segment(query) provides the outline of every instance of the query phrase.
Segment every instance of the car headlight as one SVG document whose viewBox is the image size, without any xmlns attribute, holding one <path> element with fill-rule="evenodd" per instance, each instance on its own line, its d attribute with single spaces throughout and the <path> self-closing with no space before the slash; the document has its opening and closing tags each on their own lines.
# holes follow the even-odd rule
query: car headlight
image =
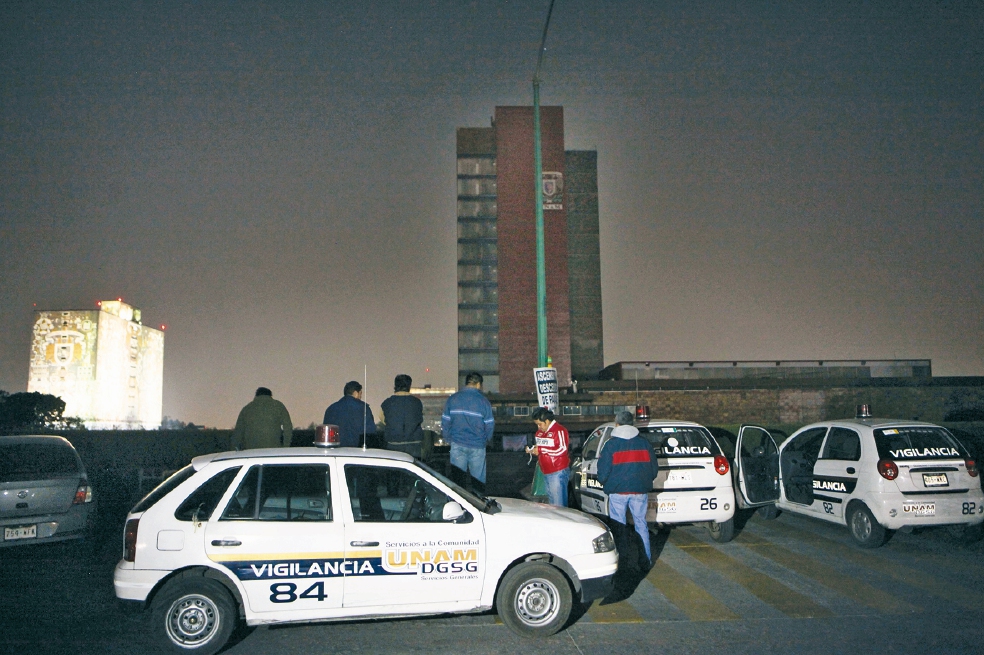
<svg viewBox="0 0 984 655">
<path fill-rule="evenodd" d="M 596 538 L 591 542 L 595 553 L 603 553 L 615 550 L 615 544 L 613 536 L 610 531 L 606 531 L 604 534 Z"/>
</svg>

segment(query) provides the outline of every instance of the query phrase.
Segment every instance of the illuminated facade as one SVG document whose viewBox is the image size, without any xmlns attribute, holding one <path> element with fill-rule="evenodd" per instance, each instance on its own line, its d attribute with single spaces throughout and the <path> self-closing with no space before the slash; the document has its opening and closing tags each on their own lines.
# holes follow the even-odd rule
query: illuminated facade
<svg viewBox="0 0 984 655">
<path fill-rule="evenodd" d="M 35 313 L 28 390 L 58 396 L 66 403 L 64 416 L 81 418 L 89 429 L 157 429 L 162 421 L 163 354 L 164 335 L 162 331 L 142 325 L 140 311 L 120 301 L 103 301 L 97 310 L 39 311 Z"/>
</svg>

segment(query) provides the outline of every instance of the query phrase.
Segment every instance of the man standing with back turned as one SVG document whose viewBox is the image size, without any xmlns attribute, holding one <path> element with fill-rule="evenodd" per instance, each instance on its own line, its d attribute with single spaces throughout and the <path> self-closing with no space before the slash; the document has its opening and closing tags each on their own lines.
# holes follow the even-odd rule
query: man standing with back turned
<svg viewBox="0 0 984 655">
<path fill-rule="evenodd" d="M 467 375 L 465 387 L 449 397 L 442 415 L 442 430 L 444 438 L 450 443 L 450 462 L 453 467 L 468 473 L 479 482 L 483 492 L 486 479 L 486 444 L 492 437 L 494 430 L 494 419 L 490 402 L 481 392 L 483 377 L 477 371 Z"/>
<path fill-rule="evenodd" d="M 366 439 L 371 440 L 367 447 L 372 445 L 372 440 L 376 431 L 375 424 L 372 412 L 366 403 L 361 400 L 363 388 L 361 384 L 353 380 L 345 384 L 342 398 L 329 406 L 324 413 L 323 423 L 337 425 L 339 429 L 340 445 L 344 447 L 361 447 Z"/>
<path fill-rule="evenodd" d="M 421 457 L 421 442 L 423 434 L 421 426 L 423 419 L 423 405 L 420 399 L 410 394 L 412 379 L 409 375 L 401 374 L 396 376 L 394 383 L 394 394 L 381 403 L 380 421 L 384 426 L 384 432 L 387 448 L 404 452 L 418 459 Z"/>
<path fill-rule="evenodd" d="M 254 399 L 241 410 L 231 436 L 231 446 L 236 450 L 259 448 L 275 448 L 290 445 L 293 429 L 289 414 L 283 403 L 272 398 L 272 391 L 265 387 L 258 387 Z"/>
<path fill-rule="evenodd" d="M 640 559 L 640 568 L 647 571 L 651 568 L 651 552 L 648 526 L 646 519 L 648 496 L 658 472 L 658 463 L 650 442 L 640 435 L 638 429 L 633 426 L 633 417 L 631 412 L 623 410 L 616 415 L 616 425 L 602 450 L 598 464 L 598 481 L 602 483 L 609 502 L 609 516 L 624 527 L 627 523 L 626 508 L 631 512 L 636 532 L 641 536 L 645 553 L 645 560 Z M 622 541 L 627 530 L 621 529 L 616 534 L 623 533 Z"/>
</svg>

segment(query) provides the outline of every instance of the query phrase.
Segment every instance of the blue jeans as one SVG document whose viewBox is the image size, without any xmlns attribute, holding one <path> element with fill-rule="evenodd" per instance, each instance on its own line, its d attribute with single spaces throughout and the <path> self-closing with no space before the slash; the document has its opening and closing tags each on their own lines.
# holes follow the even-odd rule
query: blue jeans
<svg viewBox="0 0 984 655">
<path fill-rule="evenodd" d="M 483 484 L 486 482 L 486 452 L 485 448 L 475 448 L 458 445 L 452 442 L 450 448 L 450 464 L 461 470 L 466 472 Z"/>
<path fill-rule="evenodd" d="M 564 469 L 555 473 L 544 475 L 549 504 L 563 507 L 567 507 L 568 495 L 568 482 L 570 473 L 569 469 Z"/>
<path fill-rule="evenodd" d="M 646 521 L 646 516 L 648 505 L 648 493 L 632 493 L 620 494 L 610 494 L 608 498 L 609 506 L 609 516 L 614 520 L 623 524 L 627 524 L 626 515 L 626 506 L 630 512 L 634 522 L 635 530 L 641 537 L 644 545 L 646 555 L 651 561 L 651 552 L 648 525 Z"/>
</svg>

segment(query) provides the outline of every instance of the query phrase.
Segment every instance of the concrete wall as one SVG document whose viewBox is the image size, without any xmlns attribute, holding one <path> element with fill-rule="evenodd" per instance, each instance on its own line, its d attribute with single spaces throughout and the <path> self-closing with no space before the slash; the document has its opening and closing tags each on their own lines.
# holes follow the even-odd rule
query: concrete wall
<svg viewBox="0 0 984 655">
<path fill-rule="evenodd" d="M 847 387 L 823 389 L 753 389 L 643 390 L 636 392 L 609 392 L 598 395 L 598 404 L 644 404 L 650 406 L 650 416 L 654 418 L 686 419 L 713 425 L 759 422 L 769 424 L 798 424 L 854 416 L 857 404 L 869 404 L 876 417 L 915 419 L 938 423 L 947 420 L 955 420 L 955 413 L 968 408 L 984 407 L 984 386 L 931 386 L 907 385 L 891 387 Z"/>
</svg>

